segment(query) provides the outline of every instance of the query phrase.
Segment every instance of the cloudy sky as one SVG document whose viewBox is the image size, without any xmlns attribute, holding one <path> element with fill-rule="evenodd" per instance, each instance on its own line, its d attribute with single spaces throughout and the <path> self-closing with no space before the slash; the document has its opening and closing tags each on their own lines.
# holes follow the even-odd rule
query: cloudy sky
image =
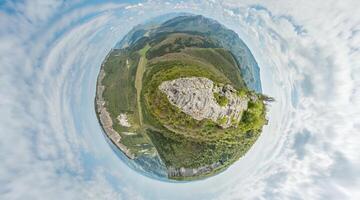
<svg viewBox="0 0 360 200">
<path fill-rule="evenodd" d="M 360 1 L 314 0 L 301 1 L 289 0 L 246 0 L 218 1 L 214 0 L 190 1 L 84 1 L 33 0 L 29 1 L 0 1 L 0 194 L 0 199 L 207 199 L 360 199 L 360 5 Z M 97 75 L 101 62 L 115 43 L 135 25 L 147 19 L 170 12 L 188 12 L 200 14 L 217 20 L 238 33 L 252 51 L 261 69 L 262 86 L 264 93 L 274 96 L 277 101 L 271 105 L 268 116 L 270 120 L 262 135 L 249 153 L 220 175 L 201 181 L 186 183 L 170 183 L 148 178 L 130 169 L 114 152 L 104 138 L 96 118 L 93 103 Z"/>
</svg>

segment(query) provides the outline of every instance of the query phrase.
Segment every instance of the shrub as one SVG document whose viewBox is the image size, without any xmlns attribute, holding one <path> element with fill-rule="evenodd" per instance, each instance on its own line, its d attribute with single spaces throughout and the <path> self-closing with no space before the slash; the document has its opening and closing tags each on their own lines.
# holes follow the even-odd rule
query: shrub
<svg viewBox="0 0 360 200">
<path fill-rule="evenodd" d="M 214 93 L 214 97 L 219 105 L 221 106 L 225 106 L 227 105 L 229 100 L 224 96 L 219 94 L 220 93 Z"/>
</svg>

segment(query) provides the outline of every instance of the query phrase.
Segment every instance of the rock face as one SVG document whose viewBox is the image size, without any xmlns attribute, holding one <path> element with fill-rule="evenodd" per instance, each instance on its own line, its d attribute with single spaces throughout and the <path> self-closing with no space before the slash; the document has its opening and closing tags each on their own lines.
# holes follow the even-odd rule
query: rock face
<svg viewBox="0 0 360 200">
<path fill-rule="evenodd" d="M 241 119 L 243 111 L 247 109 L 248 100 L 247 97 L 242 97 L 238 95 L 236 90 L 230 85 L 216 84 L 210 79 L 202 77 L 186 77 L 164 82 L 160 84 L 159 89 L 166 94 L 168 99 L 171 104 L 179 108 L 183 112 L 191 116 L 197 120 L 209 119 L 215 122 L 223 128 L 226 128 L 237 125 Z M 219 105 L 213 94 L 215 93 L 227 99 L 227 104 L 223 106 Z"/>
</svg>

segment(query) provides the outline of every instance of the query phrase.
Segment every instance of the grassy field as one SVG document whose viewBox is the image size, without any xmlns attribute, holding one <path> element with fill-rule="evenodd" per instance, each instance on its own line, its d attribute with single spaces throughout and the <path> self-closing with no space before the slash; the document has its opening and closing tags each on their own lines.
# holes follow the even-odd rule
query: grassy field
<svg viewBox="0 0 360 200">
<path fill-rule="evenodd" d="M 137 69 L 136 74 L 135 81 L 135 85 L 137 97 L 137 104 L 140 127 L 143 123 L 142 120 L 142 108 L 140 100 L 141 99 L 140 96 L 142 88 L 143 83 L 142 85 L 143 74 L 144 74 L 147 61 L 147 59 L 145 55 L 146 53 L 150 48 L 151 47 L 147 44 L 144 48 L 139 51 L 140 56 L 141 56 L 139 60 Z"/>
<path fill-rule="evenodd" d="M 114 130 L 121 135 L 121 142 L 130 149 L 132 153 L 137 154 L 144 150 L 144 146 L 150 147 L 151 142 L 145 133 L 141 124 L 141 107 L 138 100 L 140 96 L 142 84 L 141 81 L 146 62 L 145 53 L 148 46 L 142 49 L 137 52 L 133 52 L 125 50 L 116 50 L 112 51 L 104 65 L 105 76 L 102 83 L 105 87 L 103 97 L 106 103 L 106 107 L 112 119 Z M 129 120 L 131 127 L 125 127 L 120 125 L 117 118 L 121 113 L 125 113 Z M 139 85 L 134 83 L 138 81 Z M 140 91 L 137 92 L 138 87 Z M 140 113 L 138 112 L 140 107 Z"/>
<path fill-rule="evenodd" d="M 182 52 L 191 55 L 208 63 L 215 67 L 230 80 L 233 86 L 237 89 L 244 88 L 245 84 L 240 74 L 240 71 L 235 60 L 232 56 L 230 52 L 224 49 L 220 48 L 192 48 L 190 49 L 186 49 Z"/>
<path fill-rule="evenodd" d="M 136 109 L 136 104 L 134 103 L 135 95 L 135 89 L 131 82 L 134 82 L 135 73 L 139 57 L 136 55 L 129 55 L 128 52 L 116 50 L 110 53 L 107 62 L 104 63 L 105 76 L 102 82 L 102 84 L 106 86 L 104 91 L 103 96 L 106 101 L 106 105 L 112 117 L 116 117 L 122 112 L 134 112 Z M 119 91 L 119 85 L 123 88 L 122 92 Z M 122 95 L 123 92 L 130 95 Z M 127 62 L 129 63 L 130 67 L 127 67 Z"/>
</svg>

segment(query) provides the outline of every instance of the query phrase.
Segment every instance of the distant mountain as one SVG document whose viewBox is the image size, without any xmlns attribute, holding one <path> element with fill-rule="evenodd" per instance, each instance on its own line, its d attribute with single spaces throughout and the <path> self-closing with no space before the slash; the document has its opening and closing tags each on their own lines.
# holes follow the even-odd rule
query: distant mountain
<svg viewBox="0 0 360 200">
<path fill-rule="evenodd" d="M 204 17 L 200 15 L 195 15 L 183 13 L 175 13 L 173 14 L 169 14 L 149 20 L 147 23 L 137 26 L 130 31 L 120 42 L 116 44 L 115 49 L 119 49 L 127 45 L 131 45 L 139 39 L 143 37 L 147 34 L 150 36 L 160 33 L 173 32 L 182 32 L 194 34 L 197 34 L 208 37 L 218 42 L 223 47 L 227 49 L 233 53 L 240 67 L 241 74 L 247 86 L 251 89 L 257 92 L 262 92 L 260 76 L 260 70 L 258 65 L 250 50 L 234 31 L 229 29 L 212 19 Z"/>
</svg>

